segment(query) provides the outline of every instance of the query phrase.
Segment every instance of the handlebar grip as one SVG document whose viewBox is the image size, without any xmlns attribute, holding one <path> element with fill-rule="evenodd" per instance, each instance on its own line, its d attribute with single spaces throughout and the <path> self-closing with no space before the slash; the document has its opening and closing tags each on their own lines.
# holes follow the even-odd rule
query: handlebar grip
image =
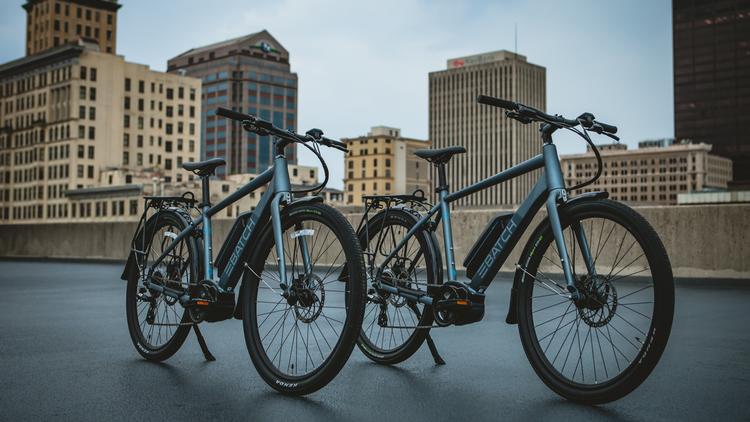
<svg viewBox="0 0 750 422">
<path fill-rule="evenodd" d="M 242 121 L 247 120 L 254 121 L 256 117 L 242 113 L 241 113 L 228 109 L 221 107 L 219 107 L 216 114 L 223 117 L 229 118 L 229 119 Z"/>
<path fill-rule="evenodd" d="M 604 131 L 613 134 L 617 133 L 617 127 L 613 125 L 611 125 L 597 121 L 596 122 L 597 124 L 601 126 Z"/>
<path fill-rule="evenodd" d="M 342 142 L 328 138 L 326 138 L 324 137 L 325 140 L 332 145 L 337 147 L 346 148 L 346 144 Z"/>
<path fill-rule="evenodd" d="M 339 141 L 324 137 L 321 137 L 321 143 L 327 146 L 344 152 L 348 152 L 348 149 L 345 143 Z"/>
<path fill-rule="evenodd" d="M 512 111 L 518 110 L 519 106 L 517 103 L 493 97 L 482 95 L 477 96 L 477 102 L 481 104 L 489 105 L 510 110 L 514 110 Z"/>
</svg>

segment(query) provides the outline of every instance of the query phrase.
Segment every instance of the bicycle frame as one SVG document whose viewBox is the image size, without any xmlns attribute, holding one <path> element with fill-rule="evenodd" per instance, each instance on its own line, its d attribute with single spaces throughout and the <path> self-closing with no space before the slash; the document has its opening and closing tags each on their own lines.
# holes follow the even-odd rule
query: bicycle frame
<svg viewBox="0 0 750 422">
<path fill-rule="evenodd" d="M 551 142 L 545 142 L 542 153 L 486 179 L 452 193 L 448 193 L 446 187 L 440 187 L 438 203 L 425 214 L 418 221 L 405 235 L 377 269 L 378 278 L 389 261 L 394 258 L 412 236 L 421 229 L 439 212 L 439 218 L 442 222 L 444 250 L 446 261 L 448 281 L 457 282 L 457 274 L 454 256 L 450 211 L 450 203 L 464 197 L 544 167 L 544 172 L 495 241 L 468 285 L 472 289 L 483 293 L 491 283 L 510 253 L 541 207 L 545 204 L 569 292 L 573 295 L 577 294 L 557 207 L 567 201 L 567 194 L 556 148 Z M 581 225 L 574 227 L 587 268 L 594 274 L 594 263 Z M 419 301 L 428 305 L 432 304 L 432 298 L 426 295 L 411 295 L 402 288 L 386 285 L 379 282 L 379 287 L 391 293 Z"/>
<path fill-rule="evenodd" d="M 176 235 L 162 253 L 150 266 L 147 280 L 150 280 L 154 270 L 182 239 L 201 228 L 203 235 L 203 276 L 205 280 L 215 281 L 213 271 L 211 217 L 246 195 L 271 182 L 269 188 L 263 193 L 257 206 L 251 215 L 216 285 L 223 291 L 231 291 L 236 286 L 243 269 L 242 264 L 247 249 L 259 223 L 267 221 L 270 213 L 277 256 L 284 257 L 284 250 L 280 211 L 281 203 L 291 203 L 291 186 L 288 174 L 286 157 L 282 154 L 277 154 L 274 159 L 274 165 L 254 179 L 212 207 L 208 202 L 206 187 L 204 191 L 204 199 L 200 216 L 192 219 L 186 228 Z M 279 258 L 278 265 L 281 288 L 286 292 L 287 286 L 285 260 Z M 307 250 L 306 240 L 304 236 L 299 236 L 300 246 L 303 251 Z M 307 254 L 303 254 L 305 268 L 311 268 Z"/>
</svg>

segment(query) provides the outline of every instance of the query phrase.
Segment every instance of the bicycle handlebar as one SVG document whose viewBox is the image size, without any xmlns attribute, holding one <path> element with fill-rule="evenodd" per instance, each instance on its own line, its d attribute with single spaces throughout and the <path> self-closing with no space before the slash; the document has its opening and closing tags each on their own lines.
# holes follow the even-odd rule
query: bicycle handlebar
<svg viewBox="0 0 750 422">
<path fill-rule="evenodd" d="M 584 113 L 575 120 L 571 120 L 558 115 L 553 116 L 531 107 L 518 103 L 493 97 L 483 95 L 479 95 L 477 99 L 478 103 L 501 108 L 508 110 L 505 114 L 509 117 L 514 118 L 524 123 L 529 123 L 533 121 L 540 121 L 563 126 L 573 127 L 580 124 L 587 129 L 594 128 L 597 133 L 601 133 L 598 129 L 609 134 L 614 134 L 618 131 L 616 126 L 597 121 L 591 113 Z"/>
<path fill-rule="evenodd" d="M 602 127 L 605 132 L 612 134 L 616 134 L 618 129 L 617 128 L 616 126 L 607 124 L 602 122 L 597 121 L 598 124 Z"/>
<path fill-rule="evenodd" d="M 512 111 L 518 110 L 518 104 L 514 102 L 493 97 L 482 95 L 478 95 L 477 102 L 482 104 L 489 105 L 497 107 L 506 109 Z"/>
<path fill-rule="evenodd" d="M 217 115 L 231 119 L 240 121 L 247 120 L 255 121 L 257 119 L 253 116 L 241 113 L 228 109 L 221 107 L 217 108 Z"/>
<path fill-rule="evenodd" d="M 345 152 L 349 151 L 344 143 L 328 138 L 322 136 L 323 132 L 318 129 L 312 129 L 305 135 L 297 134 L 290 130 L 286 130 L 276 127 L 270 122 L 251 115 L 238 112 L 221 107 L 217 108 L 217 115 L 237 121 L 243 122 L 243 128 L 251 132 L 268 132 L 266 133 L 258 133 L 262 135 L 269 134 L 293 142 L 307 142 L 311 140 L 326 146 Z"/>
</svg>

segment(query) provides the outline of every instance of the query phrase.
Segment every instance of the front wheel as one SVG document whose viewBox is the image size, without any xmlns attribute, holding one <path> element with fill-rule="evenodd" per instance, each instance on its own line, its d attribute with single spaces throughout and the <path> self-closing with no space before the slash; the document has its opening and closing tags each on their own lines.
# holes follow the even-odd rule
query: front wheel
<svg viewBox="0 0 750 422">
<path fill-rule="evenodd" d="M 531 237 L 519 264 L 518 317 L 520 335 L 525 352 L 536 373 L 553 391 L 573 401 L 589 404 L 607 403 L 623 397 L 640 385 L 654 369 L 666 346 L 672 323 L 674 303 L 674 288 L 671 266 L 665 250 L 658 236 L 645 219 L 629 207 L 613 201 L 602 200 L 579 203 L 560 210 L 560 217 L 576 285 L 581 297 L 576 301 L 569 299 L 556 245 L 549 224 L 542 224 Z M 581 251 L 590 250 L 591 259 L 588 266 Z"/>
<path fill-rule="evenodd" d="M 314 392 L 326 385 L 337 375 L 351 354 L 362 324 L 364 300 L 365 270 L 361 247 L 348 221 L 331 207 L 321 204 L 291 206 L 282 215 L 282 235 L 288 288 L 286 292 L 281 288 L 274 237 L 270 225 L 262 233 L 253 257 L 244 274 L 242 290 L 243 324 L 246 343 L 253 363 L 261 376 L 272 388 L 284 393 L 300 395 Z M 303 255 L 307 255 L 309 265 L 305 265 Z"/>
</svg>

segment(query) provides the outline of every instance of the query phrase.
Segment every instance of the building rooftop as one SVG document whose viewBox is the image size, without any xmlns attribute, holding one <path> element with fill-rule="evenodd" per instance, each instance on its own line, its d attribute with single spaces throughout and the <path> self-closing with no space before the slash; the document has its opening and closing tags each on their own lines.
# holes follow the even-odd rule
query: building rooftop
<svg viewBox="0 0 750 422">
<path fill-rule="evenodd" d="M 66 58 L 80 55 L 86 47 L 82 44 L 71 43 L 48 49 L 34 55 L 22 57 L 18 59 L 7 62 L 0 65 L 0 77 L 6 76 L 8 73 L 17 74 L 22 72 L 28 68 L 33 68 L 50 63 L 54 63 Z"/>
<path fill-rule="evenodd" d="M 367 136 L 387 136 L 400 137 L 400 128 L 391 127 L 387 126 L 381 126 L 373 126 L 368 133 Z"/>
<path fill-rule="evenodd" d="M 103 186 L 83 188 L 74 189 L 65 191 L 65 196 L 74 198 L 83 197 L 94 197 L 102 195 L 105 196 L 115 196 L 118 194 L 139 194 L 142 192 L 143 186 L 139 184 L 129 184 L 125 185 L 119 185 Z"/>
<path fill-rule="evenodd" d="M 94 7 L 112 11 L 116 11 L 118 9 L 123 6 L 116 0 L 68 0 L 72 3 L 83 5 L 83 6 Z M 29 0 L 21 6 L 28 11 L 31 7 L 44 0 Z"/>
<path fill-rule="evenodd" d="M 203 53 L 220 49 L 236 45 L 241 46 L 245 48 L 253 46 L 262 49 L 265 53 L 272 52 L 279 53 L 284 56 L 289 54 L 281 45 L 266 29 L 246 35 L 194 48 L 186 51 L 172 58 L 171 60 Z M 264 41 L 266 37 L 269 42 Z"/>
<path fill-rule="evenodd" d="M 498 51 L 483 53 L 456 58 L 448 59 L 447 64 L 448 69 L 458 68 L 500 61 L 511 60 L 516 60 L 526 62 L 526 56 L 515 53 L 505 50 L 498 50 Z"/>
<path fill-rule="evenodd" d="M 373 126 L 367 134 L 349 138 L 341 138 L 340 141 L 345 143 L 349 142 L 353 142 L 361 140 L 371 139 L 377 137 L 388 138 L 401 141 L 411 141 L 428 143 L 430 141 L 421 139 L 402 137 L 400 128 L 380 125 L 382 126 Z"/>
<path fill-rule="evenodd" d="M 182 57 L 194 54 L 198 54 L 204 52 L 220 48 L 234 44 L 242 43 L 251 39 L 257 35 L 261 33 L 258 32 L 214 43 L 199 47 L 193 48 L 182 53 L 175 57 Z"/>
<path fill-rule="evenodd" d="M 709 152 L 712 150 L 712 145 L 704 143 L 700 143 L 696 144 L 676 144 L 666 147 L 645 147 L 631 150 L 625 149 L 604 149 L 600 150 L 602 156 L 610 157 L 615 156 L 628 156 L 643 155 L 659 153 L 670 153 L 682 151 L 699 150 L 703 150 Z M 585 153 L 561 155 L 560 159 L 589 158 L 594 156 L 594 152 L 588 151 Z"/>
</svg>

